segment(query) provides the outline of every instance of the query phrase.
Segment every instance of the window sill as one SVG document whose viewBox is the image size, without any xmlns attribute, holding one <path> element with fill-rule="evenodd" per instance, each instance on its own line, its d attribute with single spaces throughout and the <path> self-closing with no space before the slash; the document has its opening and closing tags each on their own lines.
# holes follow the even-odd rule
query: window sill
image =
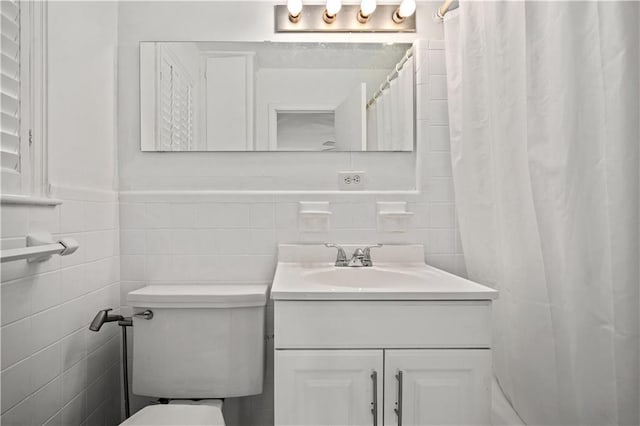
<svg viewBox="0 0 640 426">
<path fill-rule="evenodd" d="M 5 205 L 20 205 L 43 206 L 54 206 L 62 204 L 62 200 L 55 198 L 40 197 L 34 196 L 29 196 L 9 194 L 0 194 L 0 204 Z"/>
</svg>

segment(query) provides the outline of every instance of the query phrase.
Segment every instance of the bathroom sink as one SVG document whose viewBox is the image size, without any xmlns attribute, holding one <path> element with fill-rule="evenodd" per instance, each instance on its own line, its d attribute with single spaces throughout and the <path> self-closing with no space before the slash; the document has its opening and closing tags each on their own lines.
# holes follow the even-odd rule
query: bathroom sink
<svg viewBox="0 0 640 426">
<path fill-rule="evenodd" d="M 365 267 L 342 267 L 334 266 L 336 252 L 320 245 L 280 245 L 279 250 L 278 263 L 271 291 L 271 298 L 277 300 L 488 300 L 497 298 L 498 291 L 449 273 L 424 263 L 423 247 L 419 245 L 385 246 L 372 251 L 373 266 Z M 354 247 L 344 247 L 352 251 Z"/>
<path fill-rule="evenodd" d="M 320 266 L 314 269 L 302 272 L 301 276 L 304 280 L 316 285 L 334 287 L 359 288 L 357 289 L 374 288 L 379 289 L 403 286 L 418 286 L 424 284 L 424 280 L 419 274 L 404 270 L 400 267 L 378 267 L 378 266 L 358 268 L 327 266 L 329 267 L 325 267 Z"/>
</svg>

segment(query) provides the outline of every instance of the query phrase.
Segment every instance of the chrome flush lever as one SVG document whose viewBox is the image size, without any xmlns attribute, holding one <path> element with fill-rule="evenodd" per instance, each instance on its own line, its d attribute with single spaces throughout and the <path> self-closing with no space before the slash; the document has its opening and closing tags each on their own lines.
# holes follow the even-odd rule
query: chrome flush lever
<svg viewBox="0 0 640 426">
<path fill-rule="evenodd" d="M 141 318 L 147 320 L 151 320 L 154 316 L 153 311 L 149 310 L 145 310 L 145 311 L 138 313 L 136 313 L 132 316 L 139 318 Z"/>
</svg>

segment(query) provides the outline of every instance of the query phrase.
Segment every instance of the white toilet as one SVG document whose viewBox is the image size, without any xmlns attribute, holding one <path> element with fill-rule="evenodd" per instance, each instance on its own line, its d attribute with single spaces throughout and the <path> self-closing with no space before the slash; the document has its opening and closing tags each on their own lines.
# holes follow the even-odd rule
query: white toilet
<svg viewBox="0 0 640 426">
<path fill-rule="evenodd" d="M 133 307 L 134 316 L 132 389 L 134 394 L 169 399 L 169 404 L 152 405 L 144 408 L 121 424 L 126 426 L 185 425 L 224 425 L 221 398 L 262 394 L 264 367 L 264 313 L 267 296 L 267 285 L 151 285 L 129 293 L 127 299 L 128 304 Z"/>
</svg>

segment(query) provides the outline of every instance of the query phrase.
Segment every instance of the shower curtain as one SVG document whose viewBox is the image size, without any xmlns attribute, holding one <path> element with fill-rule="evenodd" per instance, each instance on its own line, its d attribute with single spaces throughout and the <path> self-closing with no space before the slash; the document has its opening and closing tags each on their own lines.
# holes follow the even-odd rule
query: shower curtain
<svg viewBox="0 0 640 426">
<path fill-rule="evenodd" d="M 368 109 L 367 114 L 368 143 L 376 150 L 383 151 L 404 151 L 413 149 L 413 132 L 414 98 L 413 92 L 414 82 L 414 60 L 411 56 L 399 71 L 397 77 L 390 81 L 389 85 Z"/>
<path fill-rule="evenodd" d="M 458 9 L 447 14 L 444 21 L 453 177 L 461 236 L 469 278 L 501 290 L 494 307 L 494 372 L 507 397 L 526 424 L 581 425 L 639 424 L 639 262 L 639 113 L 638 2 L 479 2 L 462 0 Z"/>
</svg>

